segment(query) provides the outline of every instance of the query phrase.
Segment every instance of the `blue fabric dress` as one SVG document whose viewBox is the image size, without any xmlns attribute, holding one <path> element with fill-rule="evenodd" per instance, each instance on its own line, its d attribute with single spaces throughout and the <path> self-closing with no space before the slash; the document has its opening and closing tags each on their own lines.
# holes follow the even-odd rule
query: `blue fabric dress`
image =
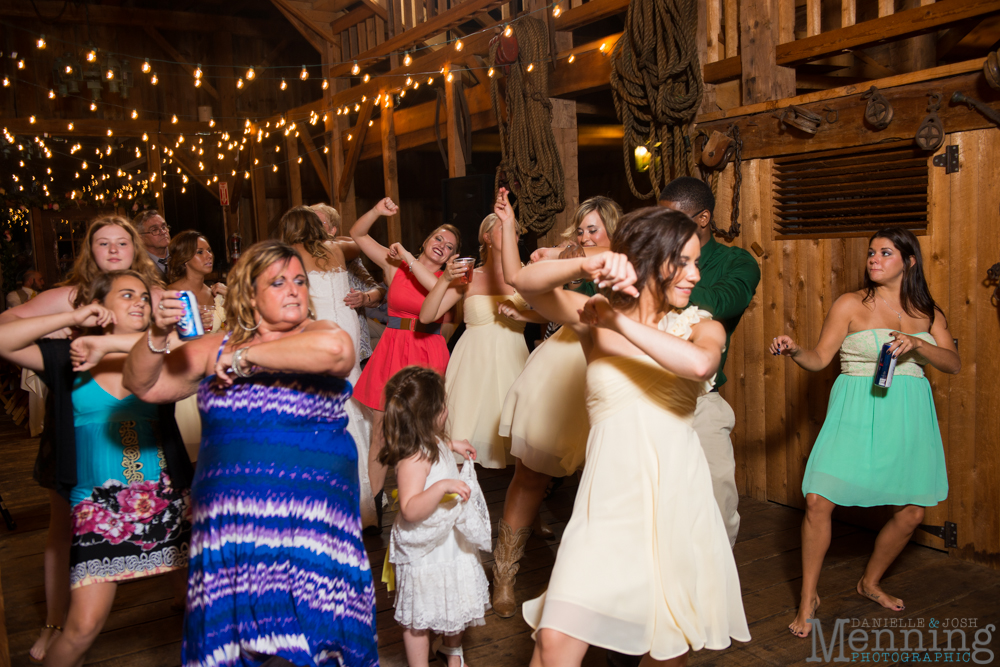
<svg viewBox="0 0 1000 667">
<path fill-rule="evenodd" d="M 185 667 L 257 666 L 274 654 L 299 666 L 344 665 L 367 667 L 378 664 L 373 579 L 361 536 L 356 446 L 345 430 L 348 421 L 344 405 L 351 395 L 351 384 L 340 378 L 306 374 L 263 373 L 223 388 L 209 376 L 198 387 L 198 401 L 202 419 L 202 441 L 193 490 L 194 514 L 182 661 Z"/>
</svg>

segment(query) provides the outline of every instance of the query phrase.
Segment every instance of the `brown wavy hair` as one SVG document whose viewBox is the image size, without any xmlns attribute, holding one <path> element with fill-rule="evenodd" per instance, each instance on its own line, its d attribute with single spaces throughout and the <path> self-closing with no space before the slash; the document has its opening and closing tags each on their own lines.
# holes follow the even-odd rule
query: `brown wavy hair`
<svg viewBox="0 0 1000 667">
<path fill-rule="evenodd" d="M 921 315 L 929 318 L 932 326 L 937 310 L 943 313 L 932 297 L 924 275 L 922 256 L 918 238 L 910 231 L 901 227 L 886 227 L 873 234 L 869 240 L 869 247 L 876 238 L 884 238 L 892 242 L 903 258 L 903 273 L 900 290 L 900 302 L 904 312 L 912 317 Z M 874 302 L 875 291 L 879 285 L 872 280 L 866 267 L 863 285 L 864 296 L 863 303 L 870 301 Z M 911 257 L 914 262 L 911 267 Z"/>
<path fill-rule="evenodd" d="M 331 238 L 323 227 L 322 222 L 316 213 L 311 207 L 299 206 L 291 209 L 284 214 L 279 222 L 278 228 L 280 240 L 284 243 L 289 245 L 302 244 L 312 257 L 316 259 L 320 267 L 325 269 L 331 256 L 324 242 Z"/>
<path fill-rule="evenodd" d="M 624 216 L 615 233 L 610 251 L 626 255 L 636 271 L 637 279 L 634 287 L 641 292 L 647 286 L 653 288 L 658 309 L 667 310 L 666 291 L 675 280 L 680 266 L 681 253 L 685 245 L 697 231 L 697 225 L 685 214 L 658 206 L 640 208 Z M 620 291 L 601 290 L 614 308 L 629 308 L 636 303 L 636 299 Z"/>
<path fill-rule="evenodd" d="M 623 214 L 620 206 L 613 200 L 604 196 L 594 196 L 582 202 L 575 213 L 573 225 L 563 232 L 562 237 L 571 239 L 576 237 L 576 231 L 586 216 L 596 211 L 601 218 L 609 240 L 613 240 L 616 229 Z"/>
<path fill-rule="evenodd" d="M 276 240 L 266 240 L 253 245 L 242 255 L 229 272 L 227 282 L 228 290 L 225 303 L 225 328 L 231 332 L 230 344 L 236 346 L 252 339 L 259 324 L 256 311 L 251 302 L 256 293 L 255 283 L 258 277 L 276 262 L 286 264 L 293 259 L 303 262 L 300 254 L 291 246 Z M 315 319 L 310 296 L 309 301 L 309 317 Z M 306 288 L 308 292 L 308 274 L 304 273 L 306 280 Z"/>
<path fill-rule="evenodd" d="M 182 231 L 171 239 L 168 248 L 168 255 L 167 284 L 173 283 L 186 277 L 186 263 L 196 254 L 199 238 L 208 241 L 204 235 L 192 230 Z"/>
<path fill-rule="evenodd" d="M 384 406 L 383 431 L 385 446 L 378 455 L 378 461 L 387 466 L 394 466 L 401 460 L 417 455 L 433 464 L 439 460 L 438 439 L 448 439 L 444 429 L 438 427 L 438 419 L 446 407 L 444 378 L 433 369 L 412 365 L 403 368 L 389 379 L 384 390 Z"/>
<path fill-rule="evenodd" d="M 94 258 L 92 247 L 94 234 L 102 228 L 112 225 L 120 226 L 129 236 L 133 243 L 133 261 L 129 268 L 141 275 L 147 286 L 163 286 L 158 270 L 148 255 L 144 244 L 132 223 L 123 217 L 114 215 L 96 217 L 91 223 L 81 243 L 75 262 L 66 279 L 56 286 L 68 286 L 76 288 L 76 294 L 73 301 L 73 307 L 77 308 L 93 301 L 89 297 L 91 285 L 97 277 L 104 273 L 98 266 Z"/>
</svg>

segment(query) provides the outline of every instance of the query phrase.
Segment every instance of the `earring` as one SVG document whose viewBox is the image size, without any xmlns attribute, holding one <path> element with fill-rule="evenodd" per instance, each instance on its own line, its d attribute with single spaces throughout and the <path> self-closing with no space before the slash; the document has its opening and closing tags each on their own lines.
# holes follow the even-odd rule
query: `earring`
<svg viewBox="0 0 1000 667">
<path fill-rule="evenodd" d="M 260 320 L 257 321 L 255 325 L 251 328 L 252 327 L 246 327 L 243 323 L 241 318 L 236 318 L 241 328 L 248 332 L 256 331 L 260 324 Z"/>
</svg>

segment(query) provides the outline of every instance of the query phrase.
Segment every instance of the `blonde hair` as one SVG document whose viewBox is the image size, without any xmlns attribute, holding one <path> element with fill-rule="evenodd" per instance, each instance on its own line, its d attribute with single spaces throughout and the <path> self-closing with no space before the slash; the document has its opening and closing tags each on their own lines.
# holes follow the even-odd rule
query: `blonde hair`
<svg viewBox="0 0 1000 667">
<path fill-rule="evenodd" d="M 581 203 L 576 212 L 573 225 L 562 233 L 562 237 L 571 239 L 577 237 L 577 229 L 581 224 L 584 218 L 591 213 L 596 211 L 603 222 L 609 241 L 613 240 L 614 234 L 623 213 L 619 205 L 610 198 L 603 196 L 594 196 Z"/>
<path fill-rule="evenodd" d="M 322 226 L 322 222 L 316 213 L 313 207 L 299 206 L 291 209 L 284 214 L 279 222 L 279 236 L 281 241 L 289 245 L 302 244 L 310 255 L 316 259 L 321 268 L 325 269 L 330 258 L 330 253 L 324 244 L 331 237 Z"/>
<path fill-rule="evenodd" d="M 499 219 L 497 215 L 491 213 L 484 218 L 479 229 L 478 239 L 480 244 L 479 249 L 481 263 L 485 265 L 488 260 L 490 247 L 486 242 L 487 237 L 495 226 Z"/>
<path fill-rule="evenodd" d="M 342 231 L 340 229 L 342 219 L 338 211 L 333 207 L 325 203 L 318 203 L 308 207 L 315 213 L 325 215 L 329 221 L 329 225 L 332 227 L 336 227 L 338 231 Z"/>
<path fill-rule="evenodd" d="M 235 346 L 252 339 L 259 323 L 252 301 L 256 294 L 256 279 L 274 264 L 278 262 L 285 264 L 296 258 L 302 264 L 301 255 L 291 246 L 276 240 L 266 240 L 253 245 L 243 254 L 229 272 L 227 283 L 228 290 L 225 305 L 225 328 L 231 332 L 230 343 Z M 314 319 L 311 297 L 309 297 L 309 317 Z M 308 289 L 308 275 L 304 273 Z"/>
<path fill-rule="evenodd" d="M 451 256 L 461 253 L 461 233 L 458 228 L 450 224 L 442 224 L 433 230 L 424 240 L 420 247 L 420 251 L 417 256 L 423 253 L 425 244 L 436 234 L 442 231 L 447 231 L 455 236 L 456 240 L 456 244 Z M 445 258 L 446 262 L 450 257 L 450 256 Z"/>
<path fill-rule="evenodd" d="M 148 255 L 141 239 L 133 224 L 123 217 L 115 215 L 96 217 L 91 223 L 80 246 L 75 262 L 66 279 L 57 285 L 77 288 L 73 303 L 75 309 L 92 302 L 88 296 L 91 284 L 103 273 L 94 258 L 92 247 L 94 235 L 102 228 L 113 225 L 121 227 L 129 236 L 133 244 L 133 260 L 129 268 L 140 274 L 148 285 L 163 286 L 159 272 Z"/>
</svg>

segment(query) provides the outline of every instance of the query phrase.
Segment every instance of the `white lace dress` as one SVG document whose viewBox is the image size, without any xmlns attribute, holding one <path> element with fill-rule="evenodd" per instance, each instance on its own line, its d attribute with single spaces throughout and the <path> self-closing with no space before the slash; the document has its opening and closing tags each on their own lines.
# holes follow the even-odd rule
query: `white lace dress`
<svg viewBox="0 0 1000 667">
<path fill-rule="evenodd" d="M 430 517 L 420 522 L 413 523 L 405 521 L 400 512 L 396 517 L 390 536 L 389 561 L 395 566 L 396 594 L 394 618 L 402 627 L 417 630 L 427 629 L 444 635 L 454 635 L 471 626 L 483 625 L 485 612 L 490 609 L 488 583 L 480 560 L 479 551 L 491 551 L 491 531 L 488 511 L 472 462 L 464 463 L 460 472 L 452 454 L 445 444 L 439 441 L 440 458 L 432 466 L 425 484 L 425 490 L 441 479 L 460 479 L 468 484 L 472 492 L 468 501 L 464 502 L 457 498 L 441 502 Z"/>
<path fill-rule="evenodd" d="M 356 355 L 354 367 L 347 378 L 353 387 L 361 375 L 359 349 L 360 326 L 358 317 L 354 310 L 344 303 L 344 298 L 350 291 L 347 271 L 341 269 L 323 272 L 315 271 L 309 272 L 310 293 L 317 320 L 327 320 L 335 323 L 349 334 L 354 344 Z M 348 432 L 354 440 L 358 450 L 358 468 L 360 487 L 360 499 L 362 523 L 364 527 L 376 525 L 377 521 L 375 503 L 368 476 L 368 454 L 371 440 L 372 418 L 370 410 L 352 397 L 346 405 L 349 421 Z"/>
</svg>

